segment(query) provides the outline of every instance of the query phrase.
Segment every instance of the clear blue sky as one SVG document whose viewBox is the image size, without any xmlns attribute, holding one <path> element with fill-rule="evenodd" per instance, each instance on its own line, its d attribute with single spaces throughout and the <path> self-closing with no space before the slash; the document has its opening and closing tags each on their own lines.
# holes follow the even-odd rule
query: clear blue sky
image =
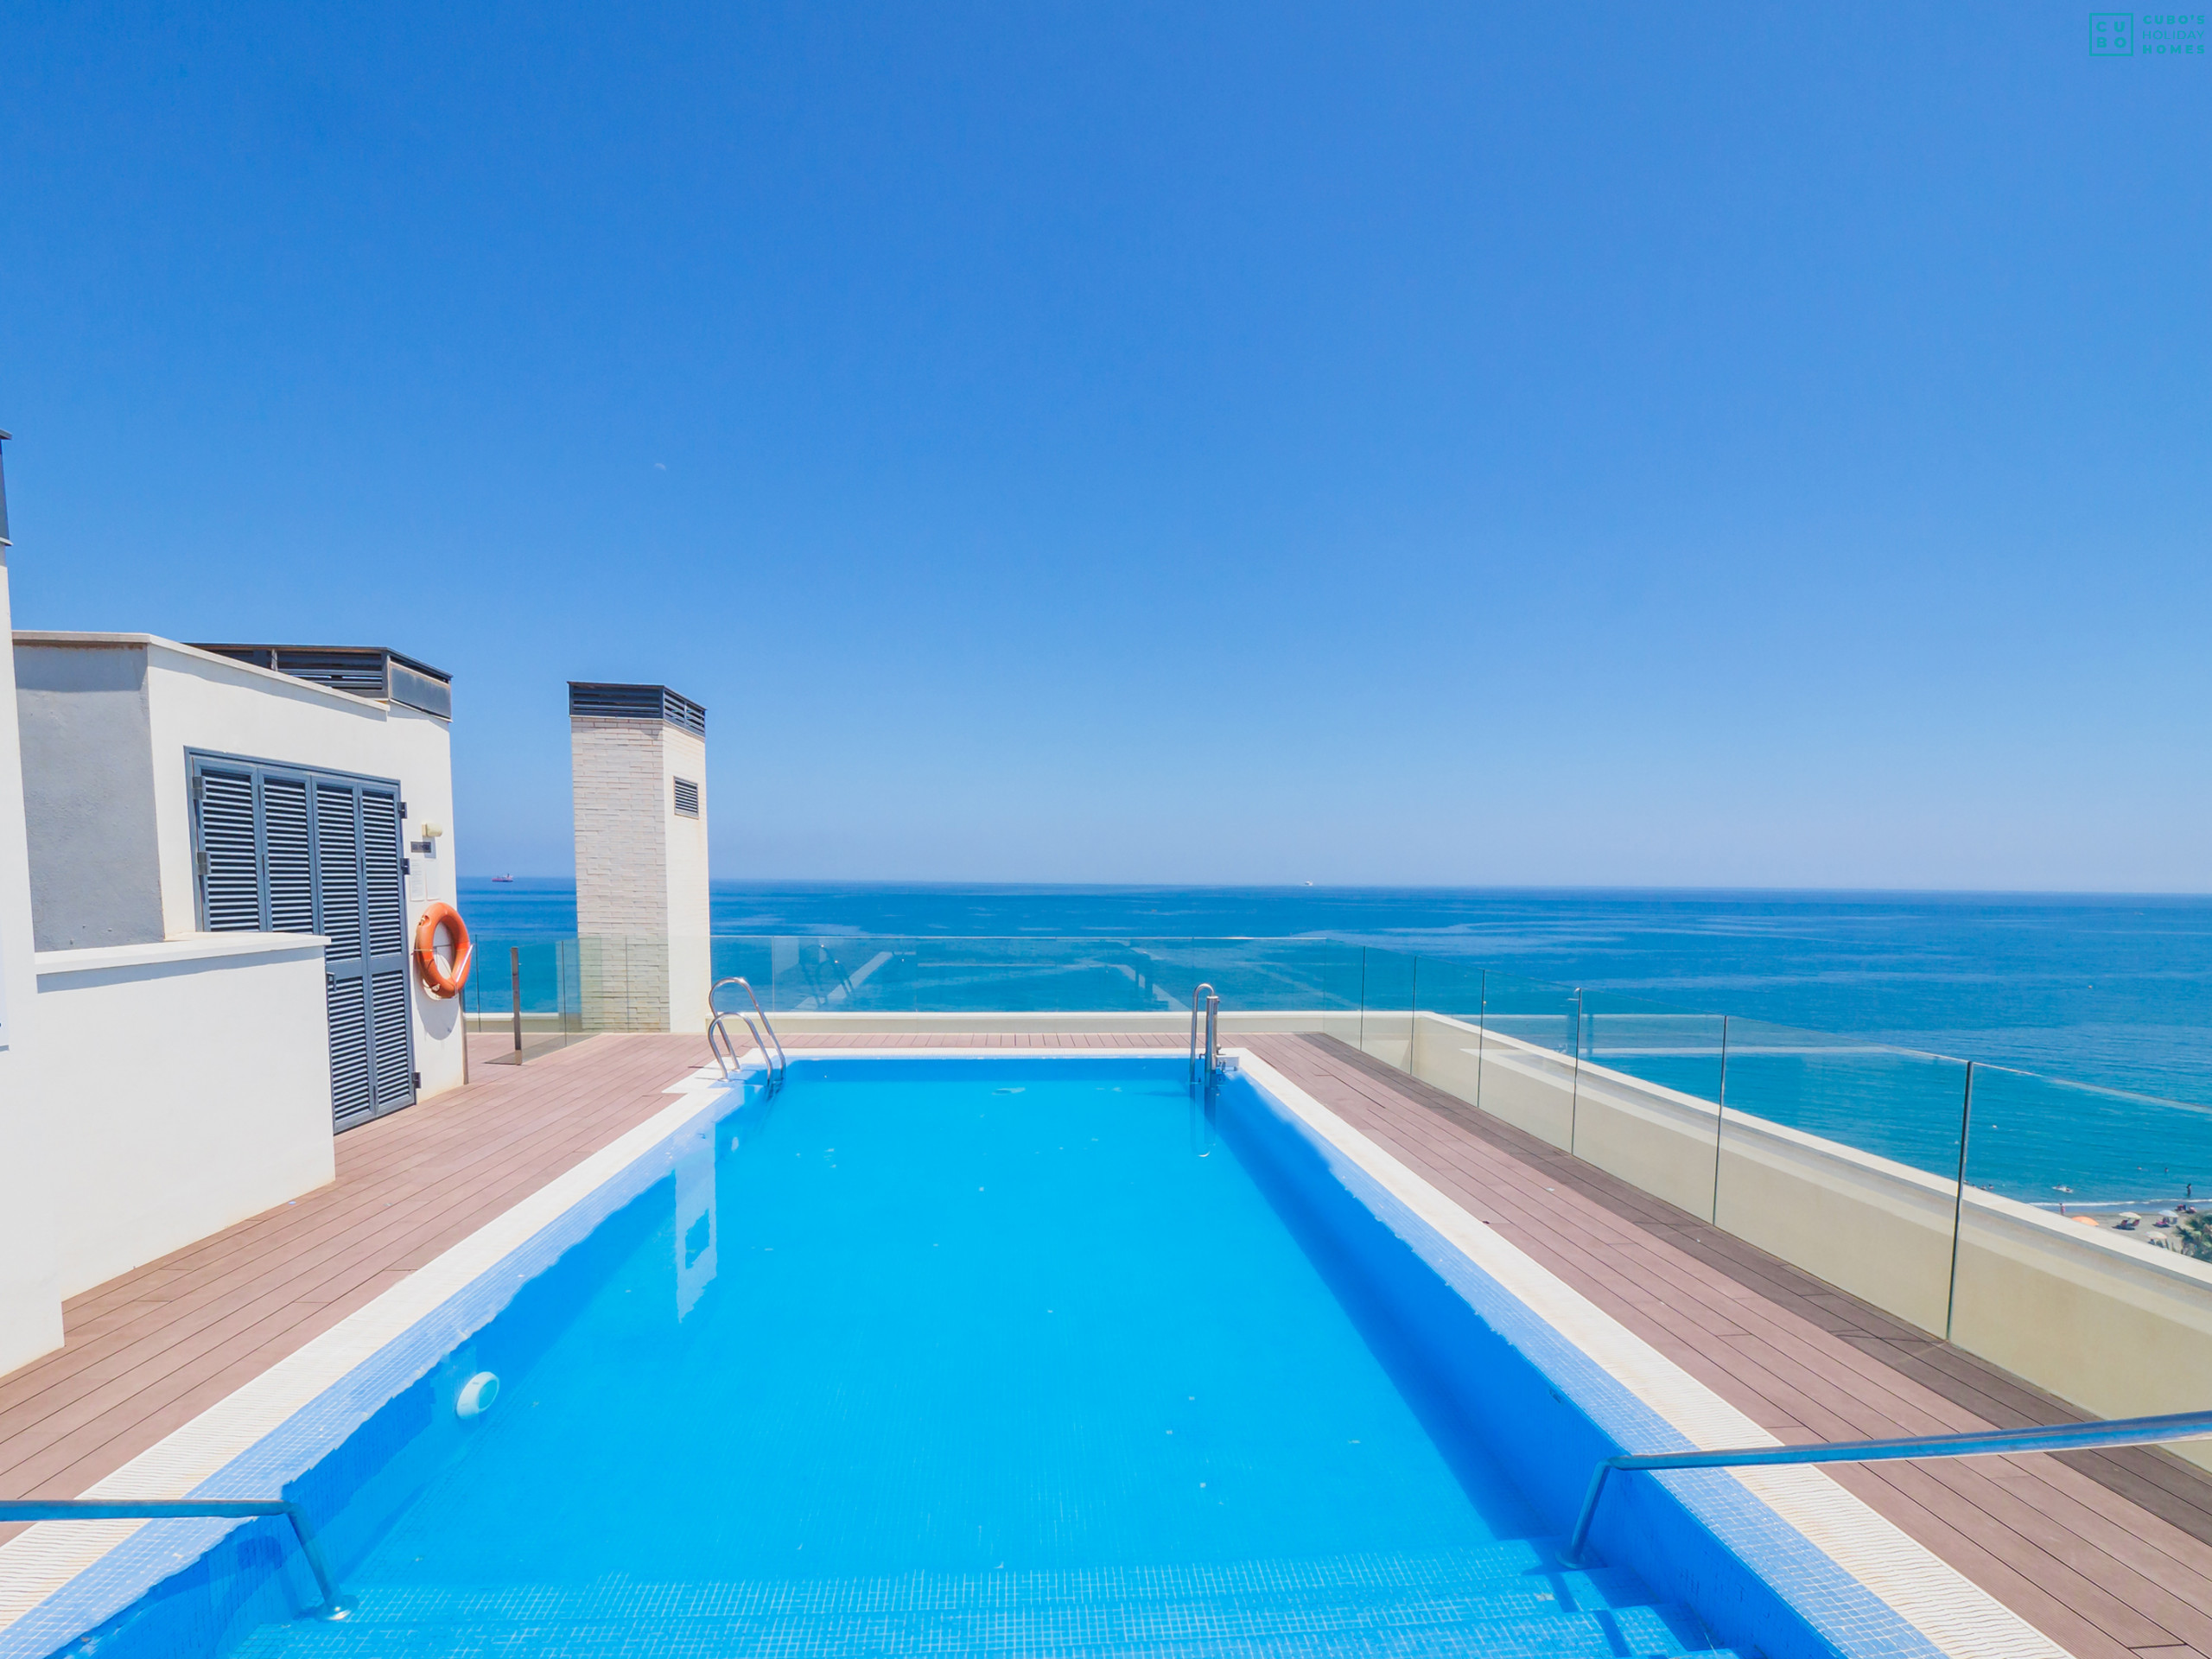
<svg viewBox="0 0 2212 1659">
<path fill-rule="evenodd" d="M 664 680 L 709 704 L 716 874 L 989 880 L 1789 885 L 2199 890 L 2212 887 L 2212 57 L 2092 59 L 2082 6 L 154 6 L 27 3 L 9 13 L 0 150 L 8 257 L 0 343 L 19 626 L 389 644 L 455 673 L 458 842 L 465 872 L 564 873 L 569 838 L 565 678 Z"/>
</svg>

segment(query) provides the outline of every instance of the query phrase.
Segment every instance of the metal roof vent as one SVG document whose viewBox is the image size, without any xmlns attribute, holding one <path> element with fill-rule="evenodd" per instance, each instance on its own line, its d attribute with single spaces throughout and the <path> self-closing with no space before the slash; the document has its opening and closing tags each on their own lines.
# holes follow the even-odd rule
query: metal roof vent
<svg viewBox="0 0 2212 1659">
<path fill-rule="evenodd" d="M 664 685 L 569 682 L 569 711 L 572 718 L 583 717 L 662 720 L 704 738 L 706 712 L 703 706 Z"/>
<path fill-rule="evenodd" d="M 448 720 L 451 719 L 451 677 L 443 671 L 386 648 L 190 642 L 194 647 L 367 699 L 390 701 Z"/>
</svg>

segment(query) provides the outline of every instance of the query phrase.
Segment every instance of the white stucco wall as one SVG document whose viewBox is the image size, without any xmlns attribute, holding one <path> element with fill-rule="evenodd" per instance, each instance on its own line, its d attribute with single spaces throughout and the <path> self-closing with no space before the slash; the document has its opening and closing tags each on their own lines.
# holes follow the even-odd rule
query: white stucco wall
<svg viewBox="0 0 2212 1659">
<path fill-rule="evenodd" d="M 62 1327 L 58 1260 L 54 1234 L 54 1210 L 44 1174 L 47 1160 L 36 1062 L 39 1054 L 32 912 L 13 662 L 0 659 L 0 1376 L 61 1344 Z M 10 625 L 8 574 L 4 550 L 0 550 L 0 638 Z"/>
<path fill-rule="evenodd" d="M 71 1296 L 331 1181 L 334 1166 L 321 939 L 311 935 L 224 933 L 144 944 L 40 954 L 36 1010 L 44 1052 L 41 1109 L 47 1129 L 41 1179 L 52 1201 L 60 1294 Z"/>
<path fill-rule="evenodd" d="M 371 701 L 151 635 L 25 632 L 14 636 L 17 671 L 41 689 L 24 714 L 35 745 L 52 746 L 52 764 L 91 766 L 86 749 L 96 728 L 104 733 L 92 784 L 102 788 L 118 766 L 109 750 L 127 741 L 144 744 L 137 771 L 151 807 L 154 859 L 146 873 L 137 863 L 57 861 L 41 875 L 50 882 L 154 882 L 153 893 L 128 907 L 159 913 L 161 938 L 189 938 L 199 928 L 187 751 L 194 750 L 395 780 L 407 805 L 405 837 L 417 842 L 427 822 L 442 829 L 431 854 L 411 853 L 406 904 L 408 944 L 422 911 L 431 902 L 457 903 L 449 729 L 446 721 L 401 705 Z M 458 1001 L 432 998 L 410 970 L 416 1065 L 423 1096 L 459 1085 L 463 1071 Z M 86 810 L 87 780 L 36 779 L 31 811 L 60 824 Z M 123 694 L 136 663 L 142 715 Z M 71 897 L 75 911 L 95 913 L 92 901 Z M 101 688 L 98 709 L 83 691 Z M 120 915 L 127 906 L 111 899 L 106 909 Z"/>
<path fill-rule="evenodd" d="M 23 746 L 26 817 L 30 851 L 36 949 L 47 950 L 150 942 L 165 938 L 147 698 L 147 650 L 128 647 L 99 651 L 18 649 L 13 653 L 17 679 L 18 723 Z"/>
<path fill-rule="evenodd" d="M 704 1029 L 711 970 L 708 837 L 708 798 L 705 745 L 701 736 L 664 722 L 662 797 L 666 810 L 667 925 L 670 938 L 670 1030 L 696 1033 Z M 696 818 L 674 812 L 674 783 L 678 777 L 697 784 L 699 809 Z"/>
</svg>

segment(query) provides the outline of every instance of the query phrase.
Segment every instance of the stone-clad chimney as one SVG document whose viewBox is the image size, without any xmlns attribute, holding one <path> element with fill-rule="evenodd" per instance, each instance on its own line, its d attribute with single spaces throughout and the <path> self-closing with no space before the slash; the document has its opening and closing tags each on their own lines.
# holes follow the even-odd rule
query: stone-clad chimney
<svg viewBox="0 0 2212 1659">
<path fill-rule="evenodd" d="M 664 686 L 573 682 L 569 683 L 581 989 L 587 1029 L 701 1031 L 706 1020 L 710 967 L 703 707 Z"/>
</svg>

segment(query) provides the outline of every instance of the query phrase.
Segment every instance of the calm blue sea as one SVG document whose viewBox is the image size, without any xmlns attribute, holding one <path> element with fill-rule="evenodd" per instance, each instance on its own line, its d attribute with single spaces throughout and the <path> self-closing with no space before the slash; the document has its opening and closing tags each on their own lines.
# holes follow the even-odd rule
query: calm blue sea
<svg viewBox="0 0 2212 1659">
<path fill-rule="evenodd" d="M 712 895 L 715 933 L 918 936 L 1327 937 L 1473 962 L 1521 976 L 1625 993 L 1691 1009 L 1747 1016 L 2035 1070 L 2081 1082 L 2212 1105 L 2212 898 L 1830 893 L 1339 888 L 1156 888 L 717 883 Z M 463 880 L 462 910 L 481 939 L 550 938 L 575 932 L 574 886 L 563 881 Z"/>
</svg>

